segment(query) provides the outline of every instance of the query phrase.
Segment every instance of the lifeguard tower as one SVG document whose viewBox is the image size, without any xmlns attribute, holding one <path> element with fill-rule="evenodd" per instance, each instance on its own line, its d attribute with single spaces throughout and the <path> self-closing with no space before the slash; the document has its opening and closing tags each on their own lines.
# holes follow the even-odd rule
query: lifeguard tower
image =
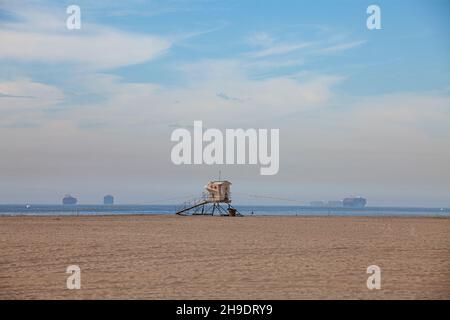
<svg viewBox="0 0 450 320">
<path fill-rule="evenodd" d="M 196 201 L 185 203 L 183 207 L 176 212 L 177 215 L 213 215 L 216 213 L 222 216 L 242 216 L 235 208 L 231 206 L 231 194 L 230 190 L 231 182 L 225 180 L 223 181 L 210 181 L 205 187 L 205 191 L 203 194 L 202 198 Z M 228 208 L 225 208 L 220 204 L 226 204 Z"/>
<path fill-rule="evenodd" d="M 231 182 L 227 181 L 210 181 L 205 187 L 205 188 L 207 192 L 207 200 L 211 202 L 224 203 L 229 203 L 231 202 L 230 195 L 230 188 Z"/>
</svg>

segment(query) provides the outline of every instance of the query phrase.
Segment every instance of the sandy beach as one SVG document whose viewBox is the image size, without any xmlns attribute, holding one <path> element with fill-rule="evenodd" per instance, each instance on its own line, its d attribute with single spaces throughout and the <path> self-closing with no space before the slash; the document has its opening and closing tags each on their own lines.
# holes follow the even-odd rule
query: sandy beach
<svg viewBox="0 0 450 320">
<path fill-rule="evenodd" d="M 450 299 L 450 218 L 386 217 L 244 217 L 240 218 L 218 217 L 183 217 L 167 215 L 145 216 L 0 217 L 0 299 L 247 299 Z M 77 264 L 81 269 L 81 290 L 66 289 L 66 267 Z M 367 276 L 366 270 L 369 265 L 378 265 L 381 269 L 381 290 L 368 290 L 366 284 Z"/>
</svg>

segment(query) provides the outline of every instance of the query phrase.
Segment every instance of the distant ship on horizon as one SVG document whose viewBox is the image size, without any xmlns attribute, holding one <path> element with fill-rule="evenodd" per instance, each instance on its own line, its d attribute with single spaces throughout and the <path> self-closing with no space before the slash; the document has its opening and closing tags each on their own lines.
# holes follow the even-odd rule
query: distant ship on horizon
<svg viewBox="0 0 450 320">
<path fill-rule="evenodd" d="M 361 197 L 348 197 L 341 200 L 317 201 L 311 201 L 309 206 L 316 207 L 339 208 L 364 208 L 366 205 L 367 201 L 365 198 Z"/>
<path fill-rule="evenodd" d="M 111 195 L 107 195 L 105 196 L 104 197 L 104 202 L 103 200 L 104 205 L 113 205 L 114 203 L 114 197 Z"/>
<path fill-rule="evenodd" d="M 77 203 L 77 198 L 73 197 L 69 194 L 68 194 L 66 195 L 65 195 L 62 201 L 63 205 L 76 205 Z"/>
<path fill-rule="evenodd" d="M 367 201 L 365 198 L 361 197 L 350 197 L 348 198 L 344 198 L 342 201 L 343 207 L 352 208 L 363 208 L 366 206 L 367 202 Z"/>
</svg>

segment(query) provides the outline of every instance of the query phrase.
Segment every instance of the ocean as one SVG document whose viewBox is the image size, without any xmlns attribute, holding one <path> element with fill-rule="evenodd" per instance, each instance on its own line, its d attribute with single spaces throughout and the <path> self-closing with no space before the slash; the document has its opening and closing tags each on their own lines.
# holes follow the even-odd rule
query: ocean
<svg viewBox="0 0 450 320">
<path fill-rule="evenodd" d="M 307 216 L 442 216 L 446 217 L 450 216 L 450 208 L 422 208 L 400 207 L 376 207 L 354 208 L 336 208 L 303 206 L 247 205 L 237 205 L 236 208 L 244 215 L 266 215 Z M 120 215 L 143 214 L 174 214 L 179 205 L 71 205 L 32 205 L 0 205 L 0 216 L 55 216 L 78 215 Z"/>
</svg>

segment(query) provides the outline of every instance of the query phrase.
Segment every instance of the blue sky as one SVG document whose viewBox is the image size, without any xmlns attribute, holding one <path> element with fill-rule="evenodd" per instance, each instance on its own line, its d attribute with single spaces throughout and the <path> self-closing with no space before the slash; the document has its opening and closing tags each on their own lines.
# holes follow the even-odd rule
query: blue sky
<svg viewBox="0 0 450 320">
<path fill-rule="evenodd" d="M 171 37 L 188 38 L 175 43 L 171 51 L 159 59 L 133 67 L 126 67 L 115 72 L 134 81 L 152 81 L 170 84 L 179 83 L 178 74 L 169 68 L 171 64 L 209 59 L 228 59 L 256 50 L 258 44 L 248 41 L 257 34 L 266 34 L 276 44 L 294 44 L 300 42 L 323 42 L 328 45 L 365 41 L 357 50 L 333 55 L 309 57 L 306 66 L 281 67 L 252 73 L 256 77 L 295 73 L 306 69 L 326 73 L 338 72 L 353 76 L 342 86 L 352 94 L 382 93 L 406 90 L 426 90 L 447 87 L 450 78 L 449 53 L 450 23 L 448 19 L 450 4 L 446 1 L 388 1 L 376 2 L 382 9 L 382 31 L 371 31 L 365 28 L 367 16 L 365 11 L 370 1 L 286 1 L 281 3 L 277 1 L 267 1 L 263 4 L 259 1 L 176 1 L 171 4 L 162 1 L 156 4 L 152 2 L 131 8 L 118 8 L 107 15 L 110 9 L 103 7 L 87 11 L 84 18 L 132 32 L 145 33 L 155 33 Z M 273 57 L 275 61 L 298 57 L 299 52 L 294 51 Z M 129 16 L 127 9 L 139 14 Z"/>
<path fill-rule="evenodd" d="M 0 202 L 57 202 L 62 194 L 72 192 L 86 203 L 94 203 L 105 193 L 114 193 L 123 202 L 143 202 L 166 197 L 167 193 L 184 195 L 222 169 L 242 189 L 253 188 L 267 194 L 289 196 L 303 200 L 338 199 L 350 195 L 363 194 L 374 205 L 405 205 L 450 206 L 450 169 L 445 165 L 450 159 L 450 102 L 450 4 L 446 1 L 354 1 L 95 1 L 8 1 L 0 3 L 0 147 L 5 150 L 0 165 L 4 178 L 0 185 Z M 281 171 L 276 177 L 259 177 L 257 168 L 223 167 L 175 167 L 168 160 L 171 146 L 169 137 L 174 125 L 190 125 L 195 120 L 203 120 L 210 127 L 279 128 L 281 133 Z M 81 6 L 81 30 L 66 30 L 66 7 L 71 4 Z M 366 7 L 376 3 L 381 9 L 382 30 L 368 30 Z"/>
</svg>

